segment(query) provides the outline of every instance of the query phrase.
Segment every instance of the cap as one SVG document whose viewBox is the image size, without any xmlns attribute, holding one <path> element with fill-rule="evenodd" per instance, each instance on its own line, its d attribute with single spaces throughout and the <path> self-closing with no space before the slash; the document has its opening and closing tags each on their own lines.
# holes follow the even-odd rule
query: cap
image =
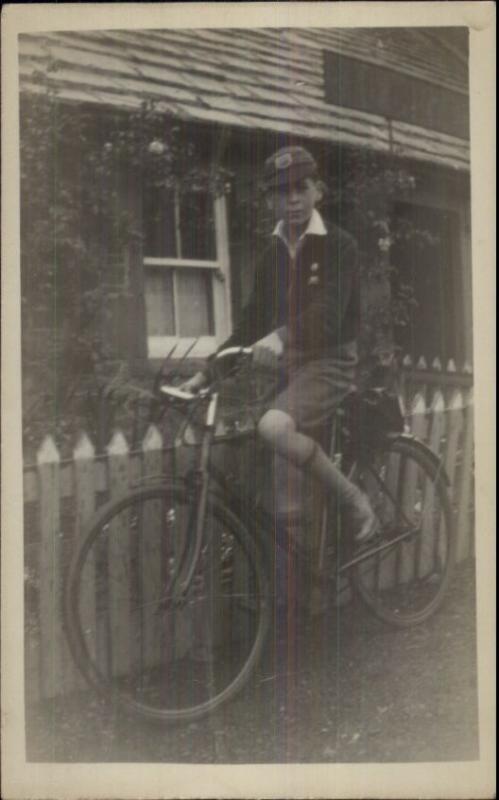
<svg viewBox="0 0 499 800">
<path fill-rule="evenodd" d="M 276 186 L 280 186 L 301 180 L 308 177 L 316 177 L 318 172 L 316 162 L 310 153 L 304 148 L 296 146 L 282 148 L 265 161 L 264 174 L 264 179 L 267 187 Z"/>
</svg>

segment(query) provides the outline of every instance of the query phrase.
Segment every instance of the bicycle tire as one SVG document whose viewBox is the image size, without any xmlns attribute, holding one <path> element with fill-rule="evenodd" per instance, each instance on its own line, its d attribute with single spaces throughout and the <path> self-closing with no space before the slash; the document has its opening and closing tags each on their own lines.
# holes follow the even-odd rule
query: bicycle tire
<svg viewBox="0 0 499 800">
<path fill-rule="evenodd" d="M 247 682 L 260 657 L 271 621 L 269 584 L 258 542 L 215 495 L 210 495 L 207 507 L 205 540 L 196 570 L 184 597 L 178 589 L 188 571 L 193 553 L 193 537 L 184 522 L 193 514 L 194 493 L 184 484 L 175 480 L 165 485 L 145 485 L 102 507 L 91 520 L 73 556 L 66 585 L 64 609 L 67 638 L 75 663 L 89 686 L 110 702 L 147 718 L 164 722 L 188 721 L 203 716 L 234 697 Z"/>
<path fill-rule="evenodd" d="M 439 462 L 425 452 L 421 445 L 401 438 L 385 441 L 385 447 L 376 451 L 359 473 L 358 482 L 367 493 L 381 525 L 377 539 L 367 547 L 363 559 L 352 568 L 352 582 L 363 603 L 381 620 L 395 626 L 406 627 L 424 622 L 439 609 L 444 599 L 454 570 L 456 549 L 456 537 L 452 510 L 445 481 Z"/>
</svg>

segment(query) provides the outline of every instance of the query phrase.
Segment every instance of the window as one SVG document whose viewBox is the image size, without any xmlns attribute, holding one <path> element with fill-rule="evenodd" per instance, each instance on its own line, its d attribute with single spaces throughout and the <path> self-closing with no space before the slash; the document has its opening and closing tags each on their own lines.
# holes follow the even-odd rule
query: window
<svg viewBox="0 0 499 800">
<path fill-rule="evenodd" d="M 198 192 L 181 192 L 161 187 L 148 187 L 144 197 L 144 269 L 146 320 L 149 358 L 165 357 L 176 344 L 180 345 L 174 355 L 180 356 L 196 341 L 190 355 L 203 357 L 211 353 L 230 331 L 230 311 L 228 256 L 225 198 L 211 196 Z"/>
<path fill-rule="evenodd" d="M 398 329 L 396 333 L 397 342 L 415 363 L 422 355 L 430 365 L 437 356 L 444 365 L 451 358 L 461 364 L 465 356 L 465 298 L 463 288 L 463 266 L 459 248 L 460 219 L 457 212 L 453 210 L 399 202 L 394 209 L 399 220 L 407 223 L 410 227 L 427 234 L 417 245 L 413 242 L 399 243 L 393 248 L 392 257 L 396 270 L 393 276 L 394 288 L 401 282 L 412 286 L 417 304 L 407 327 Z"/>
</svg>

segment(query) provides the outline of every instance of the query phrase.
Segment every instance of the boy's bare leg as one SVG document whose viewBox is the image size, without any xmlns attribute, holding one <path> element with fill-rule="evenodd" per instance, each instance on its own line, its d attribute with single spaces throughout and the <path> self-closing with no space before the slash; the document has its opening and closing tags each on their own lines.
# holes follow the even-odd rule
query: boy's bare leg
<svg viewBox="0 0 499 800">
<path fill-rule="evenodd" d="M 340 503 L 346 506 L 356 529 L 355 537 L 358 542 L 368 539 L 376 525 L 376 517 L 365 494 L 354 484 L 335 466 L 322 449 L 313 439 L 297 431 L 295 422 L 291 416 L 280 410 L 270 409 L 261 419 L 258 426 L 259 435 L 280 455 L 302 469 L 307 469 L 325 485 L 333 490 L 339 499 Z"/>
<path fill-rule="evenodd" d="M 302 512 L 304 489 L 304 475 L 302 470 L 288 459 L 276 452 L 275 451 L 273 462 L 274 467 L 273 472 L 274 479 L 273 484 L 273 506 L 275 511 L 278 515 L 287 516 L 292 518 L 300 516 Z"/>
</svg>

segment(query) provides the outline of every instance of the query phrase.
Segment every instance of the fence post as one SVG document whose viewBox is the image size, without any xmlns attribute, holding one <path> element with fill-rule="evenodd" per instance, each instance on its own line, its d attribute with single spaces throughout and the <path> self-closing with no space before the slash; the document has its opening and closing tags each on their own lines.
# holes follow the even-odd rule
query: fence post
<svg viewBox="0 0 499 800">
<path fill-rule="evenodd" d="M 161 474 L 163 472 L 162 465 L 162 455 L 163 439 L 161 434 L 156 426 L 150 425 L 147 430 L 142 443 L 142 450 L 143 454 L 142 461 L 142 478 L 145 479 Z"/>
<path fill-rule="evenodd" d="M 423 441 L 426 441 L 428 423 L 426 413 L 426 407 L 425 398 L 422 392 L 417 392 L 413 399 L 410 417 L 410 427 L 412 434 Z"/>
<path fill-rule="evenodd" d="M 160 500 L 150 500 L 144 512 L 140 546 L 139 568 L 141 572 L 140 578 L 144 596 L 142 600 L 146 609 L 157 606 L 161 597 L 162 581 L 162 571 L 168 563 L 168 551 L 169 543 L 161 527 L 165 522 L 165 511 Z M 140 628 L 137 640 L 140 644 L 142 651 L 140 655 L 147 667 L 153 668 L 161 663 L 161 654 L 168 647 L 167 634 L 165 630 L 165 620 L 161 619 L 161 615 L 146 613 L 144 618 L 134 621 Z M 144 478 L 160 474 L 162 467 L 162 436 L 156 427 L 150 425 L 142 443 L 142 474 Z"/>
<path fill-rule="evenodd" d="M 435 393 L 430 408 L 430 420 L 431 428 L 428 442 L 429 446 L 436 454 L 440 456 L 442 452 L 442 442 L 445 431 L 445 403 L 442 391 L 438 389 Z"/>
<path fill-rule="evenodd" d="M 417 494 L 420 489 L 418 485 L 418 469 L 415 463 L 404 464 L 404 468 L 401 478 L 403 485 L 402 489 L 403 507 L 408 516 L 409 520 L 413 520 L 417 498 Z M 428 426 L 425 399 L 422 393 L 418 392 L 414 397 L 411 409 L 410 422 L 411 432 L 420 439 L 425 440 Z M 417 550 L 413 541 L 407 547 L 403 547 L 400 555 L 399 574 L 402 582 L 409 580 L 417 568 L 415 561 L 417 557 Z"/>
<path fill-rule="evenodd" d="M 428 393 L 428 384 L 422 374 L 428 370 L 428 365 L 424 356 L 421 356 L 417 361 L 414 375 L 415 385 L 415 391 L 414 400 L 419 393 L 424 399 L 425 403 L 427 403 Z"/>
<path fill-rule="evenodd" d="M 114 651 L 109 654 L 110 666 L 113 675 L 128 673 L 131 661 L 131 631 L 130 618 L 131 560 L 129 521 L 126 511 L 111 523 L 108 538 L 109 543 L 108 554 L 109 617 L 110 639 Z M 129 449 L 125 438 L 121 432 L 116 432 L 107 448 L 108 462 L 109 489 L 112 500 L 123 494 L 129 489 Z"/>
<path fill-rule="evenodd" d="M 76 517 L 75 535 L 72 544 L 74 550 L 82 538 L 85 527 L 95 510 L 95 449 L 87 434 L 83 433 L 80 437 L 73 452 Z M 80 607 L 82 624 L 87 636 L 86 643 L 92 657 L 95 658 L 97 646 L 96 587 L 95 554 L 92 549 L 88 555 L 82 575 L 82 586 Z M 67 675 L 69 681 L 75 683 L 79 689 L 86 685 L 81 678 L 71 680 L 76 674 L 74 670 Z"/>
<path fill-rule="evenodd" d="M 466 406 L 464 410 L 464 426 L 461 465 L 457 498 L 458 508 L 457 561 L 462 561 L 470 552 L 470 531 L 471 527 L 470 512 L 473 488 L 473 436 L 474 432 L 473 393 L 471 389 L 466 399 Z"/>
<path fill-rule="evenodd" d="M 424 486 L 423 503 L 422 533 L 418 559 L 418 575 L 422 577 L 427 575 L 433 570 L 435 559 L 440 547 L 439 537 L 441 525 L 435 526 L 434 512 L 435 494 L 435 485 L 430 481 L 426 481 Z M 445 404 L 442 392 L 438 389 L 434 395 L 431 406 L 431 429 L 428 443 L 431 450 L 440 456 L 442 447 L 442 439 L 445 428 Z"/>
<path fill-rule="evenodd" d="M 400 391 L 402 395 L 404 405 L 405 409 L 409 407 L 411 399 L 409 395 L 410 383 L 410 379 L 408 376 L 408 371 L 413 369 L 413 363 L 410 355 L 406 354 L 402 361 Z"/>
<path fill-rule="evenodd" d="M 458 500 L 455 482 L 458 448 L 461 434 L 463 427 L 463 397 L 461 391 L 455 390 L 450 399 L 448 411 L 447 438 L 445 452 L 445 468 L 451 485 L 452 497 L 454 506 L 456 506 Z"/>
<path fill-rule="evenodd" d="M 40 551 L 40 640 L 41 694 L 43 698 L 52 698 L 60 691 L 63 678 L 63 656 L 64 636 L 62 624 L 61 585 L 62 537 L 60 529 L 60 457 L 53 438 L 48 435 L 43 441 L 37 455 L 39 481 L 41 546 Z"/>
</svg>

